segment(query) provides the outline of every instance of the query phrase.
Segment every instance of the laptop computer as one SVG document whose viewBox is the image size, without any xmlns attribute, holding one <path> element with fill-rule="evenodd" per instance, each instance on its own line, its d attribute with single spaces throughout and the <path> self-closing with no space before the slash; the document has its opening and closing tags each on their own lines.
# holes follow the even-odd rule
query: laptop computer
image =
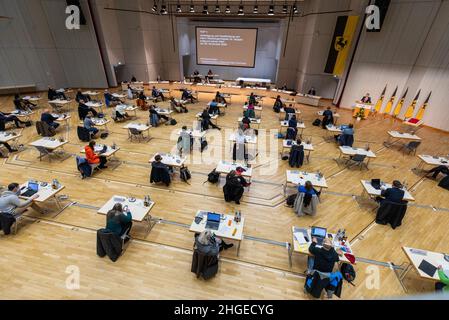
<svg viewBox="0 0 449 320">
<path fill-rule="evenodd" d="M 378 190 L 380 190 L 381 184 L 381 180 L 379 179 L 372 179 L 371 182 L 372 187 Z"/>
<path fill-rule="evenodd" d="M 206 229 L 218 230 L 219 228 L 220 221 L 221 217 L 220 214 L 219 214 L 208 212 L 207 215 Z"/>
<path fill-rule="evenodd" d="M 28 182 L 28 185 L 25 190 L 24 188 L 25 191 L 20 194 L 24 197 L 30 197 L 37 193 L 39 189 L 39 187 L 38 183 L 34 182 Z"/>
<path fill-rule="evenodd" d="M 327 233 L 327 229 L 325 228 L 313 226 L 311 229 L 311 237 L 314 238 L 314 236 L 317 240 L 317 244 L 321 246 L 322 245 L 324 240 L 326 237 Z"/>
</svg>

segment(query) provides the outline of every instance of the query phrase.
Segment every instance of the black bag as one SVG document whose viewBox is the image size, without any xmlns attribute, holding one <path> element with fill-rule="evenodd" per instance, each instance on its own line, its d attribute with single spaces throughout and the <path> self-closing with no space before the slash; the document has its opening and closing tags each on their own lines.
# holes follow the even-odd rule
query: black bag
<svg viewBox="0 0 449 320">
<path fill-rule="evenodd" d="M 214 184 L 219 182 L 220 174 L 221 173 L 216 172 L 216 169 L 213 170 L 213 171 L 208 174 L 208 179 L 207 181 Z"/>
<path fill-rule="evenodd" d="M 25 124 L 26 127 L 28 127 L 32 126 L 32 121 L 26 121 Z"/>
<path fill-rule="evenodd" d="M 289 159 L 289 156 L 287 155 L 283 156 L 282 155 L 282 160 L 286 161 L 287 160 Z"/>
<path fill-rule="evenodd" d="M 187 167 L 184 167 L 180 168 L 180 177 L 182 181 L 187 182 L 191 179 L 191 174 Z"/>
<path fill-rule="evenodd" d="M 312 124 L 314 126 L 320 126 L 321 122 L 321 120 L 320 119 L 316 119 Z"/>
<path fill-rule="evenodd" d="M 170 125 L 174 126 L 175 124 L 176 126 L 177 122 L 175 119 L 171 119 L 170 121 Z"/>
<path fill-rule="evenodd" d="M 108 137 L 108 133 L 106 132 L 104 132 L 100 134 L 100 138 L 102 139 L 106 139 Z"/>
<path fill-rule="evenodd" d="M 201 152 L 205 151 L 204 150 L 208 145 L 207 141 L 206 140 L 202 140 L 201 143 Z"/>
<path fill-rule="evenodd" d="M 292 207 L 294 206 L 294 203 L 297 196 L 297 194 L 291 194 L 293 195 L 289 195 L 286 200 L 286 202 L 287 206 Z"/>
<path fill-rule="evenodd" d="M 356 273 L 352 265 L 347 263 L 343 263 L 340 268 L 340 272 L 342 273 L 344 279 L 354 286 L 353 282 L 356 277 Z"/>
</svg>

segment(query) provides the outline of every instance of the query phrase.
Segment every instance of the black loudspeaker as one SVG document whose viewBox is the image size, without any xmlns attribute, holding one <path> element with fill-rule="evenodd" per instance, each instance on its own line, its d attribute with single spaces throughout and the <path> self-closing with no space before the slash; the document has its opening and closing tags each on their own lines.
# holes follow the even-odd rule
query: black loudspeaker
<svg viewBox="0 0 449 320">
<path fill-rule="evenodd" d="M 79 0 L 66 0 L 67 6 L 74 5 L 78 7 L 80 11 L 80 25 L 86 25 L 86 19 L 82 10 L 82 8 Z"/>
<path fill-rule="evenodd" d="M 391 0 L 375 0 L 374 5 L 378 7 L 379 8 L 380 18 L 379 29 L 368 29 L 367 27 L 367 32 L 380 32 L 382 28 Z"/>
</svg>

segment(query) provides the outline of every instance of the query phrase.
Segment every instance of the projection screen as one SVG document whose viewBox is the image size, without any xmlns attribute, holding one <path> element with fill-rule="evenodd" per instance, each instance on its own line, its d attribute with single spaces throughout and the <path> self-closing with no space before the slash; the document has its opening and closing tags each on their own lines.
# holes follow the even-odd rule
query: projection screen
<svg viewBox="0 0 449 320">
<path fill-rule="evenodd" d="M 258 28 L 227 28 L 221 27 L 217 28 L 203 27 L 196 27 L 196 33 L 197 65 L 208 65 L 251 68 L 255 68 L 255 60 Z"/>
</svg>

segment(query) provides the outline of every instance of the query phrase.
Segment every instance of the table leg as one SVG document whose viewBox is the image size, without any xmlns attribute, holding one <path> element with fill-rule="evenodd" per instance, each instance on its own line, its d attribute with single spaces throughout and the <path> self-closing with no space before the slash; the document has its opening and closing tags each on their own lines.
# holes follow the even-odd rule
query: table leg
<svg viewBox="0 0 449 320">
<path fill-rule="evenodd" d="M 292 267 L 292 256 L 293 252 L 292 245 L 289 245 L 291 244 L 287 242 L 286 245 L 288 253 L 289 264 L 290 270 Z"/>
<path fill-rule="evenodd" d="M 241 243 L 241 241 L 238 241 L 237 250 L 237 256 L 239 256 L 240 249 Z"/>
</svg>

